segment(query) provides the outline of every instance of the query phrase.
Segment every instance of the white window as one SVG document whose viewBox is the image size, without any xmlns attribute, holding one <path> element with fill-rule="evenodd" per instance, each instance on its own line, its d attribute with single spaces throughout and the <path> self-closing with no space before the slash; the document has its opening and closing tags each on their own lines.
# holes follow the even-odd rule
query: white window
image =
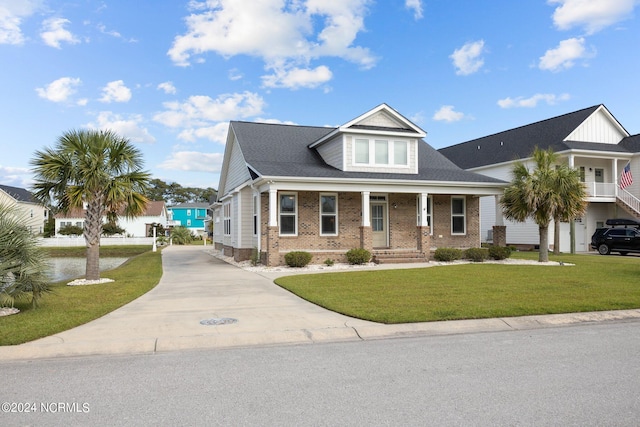
<svg viewBox="0 0 640 427">
<path fill-rule="evenodd" d="M 338 217 L 337 194 L 320 194 L 320 235 L 338 235 L 338 230 L 337 225 Z"/>
<path fill-rule="evenodd" d="M 191 209 L 187 209 L 187 216 L 191 216 Z"/>
<path fill-rule="evenodd" d="M 452 234 L 466 234 L 466 208 L 465 197 L 451 197 L 451 230 Z"/>
<path fill-rule="evenodd" d="M 279 199 L 279 215 L 280 235 L 297 235 L 297 193 L 281 193 Z"/>
<path fill-rule="evenodd" d="M 254 236 L 258 234 L 258 196 L 254 194 L 253 199 L 253 232 Z"/>
<path fill-rule="evenodd" d="M 369 164 L 369 139 L 355 139 L 355 164 Z"/>
<path fill-rule="evenodd" d="M 388 166 L 407 167 L 409 164 L 409 145 L 408 141 L 398 140 L 392 141 L 381 139 L 372 139 L 356 138 L 354 144 L 354 165 L 383 166 Z"/>
<path fill-rule="evenodd" d="M 189 219 L 187 219 L 187 226 L 191 226 L 191 220 Z"/>
<path fill-rule="evenodd" d="M 375 140 L 375 163 L 379 165 L 389 165 L 389 142 L 386 140 Z"/>
<path fill-rule="evenodd" d="M 427 199 L 426 214 L 427 220 L 427 224 L 430 228 L 430 234 L 433 235 L 432 216 L 432 196 L 428 196 Z M 417 225 L 420 226 L 421 224 L 421 212 L 422 208 L 421 203 L 421 197 L 419 194 L 417 197 Z"/>
<path fill-rule="evenodd" d="M 224 231 L 224 235 L 231 235 L 231 204 L 226 202 L 223 206 L 223 213 Z"/>
</svg>

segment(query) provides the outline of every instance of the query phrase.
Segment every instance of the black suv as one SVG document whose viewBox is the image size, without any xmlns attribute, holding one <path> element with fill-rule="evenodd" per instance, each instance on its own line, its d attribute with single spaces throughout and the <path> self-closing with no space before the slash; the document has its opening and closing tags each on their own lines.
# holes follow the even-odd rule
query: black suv
<svg viewBox="0 0 640 427">
<path fill-rule="evenodd" d="M 593 235 L 591 241 L 591 247 L 598 250 L 599 254 L 606 255 L 612 252 L 618 252 L 622 255 L 626 255 L 630 252 L 640 252 L 640 221 L 625 219 L 610 219 L 605 222 L 611 227 L 607 228 L 598 228 Z"/>
</svg>

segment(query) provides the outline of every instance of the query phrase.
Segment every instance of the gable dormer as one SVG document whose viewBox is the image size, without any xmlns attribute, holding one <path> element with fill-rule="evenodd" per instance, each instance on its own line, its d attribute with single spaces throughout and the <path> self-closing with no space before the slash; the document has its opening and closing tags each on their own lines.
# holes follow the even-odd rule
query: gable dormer
<svg viewBox="0 0 640 427">
<path fill-rule="evenodd" d="M 414 174 L 418 173 L 418 143 L 427 133 L 385 104 L 381 105 L 337 128 L 322 138 L 310 144 L 309 148 L 317 150 L 327 164 L 344 171 L 360 172 Z"/>
<path fill-rule="evenodd" d="M 565 141 L 576 141 L 600 143 L 617 144 L 630 134 L 626 131 L 622 126 L 604 106 L 600 105 L 592 114 L 565 138 Z"/>
</svg>

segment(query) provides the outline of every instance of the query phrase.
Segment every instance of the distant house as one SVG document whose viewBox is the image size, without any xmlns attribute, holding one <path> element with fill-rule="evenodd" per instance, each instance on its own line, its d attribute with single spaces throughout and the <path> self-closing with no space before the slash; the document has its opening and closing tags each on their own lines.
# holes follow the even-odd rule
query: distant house
<svg viewBox="0 0 640 427">
<path fill-rule="evenodd" d="M 4 185 L 0 185 L 0 204 L 11 206 L 15 206 L 26 220 L 26 225 L 33 234 L 43 234 L 45 222 L 49 219 L 49 209 L 35 200 L 32 194 L 27 189 Z"/>
<path fill-rule="evenodd" d="M 218 190 L 218 201 L 213 205 L 214 245 L 227 255 L 239 260 L 248 260 L 257 249 L 263 265 L 283 265 L 285 253 L 298 250 L 310 252 L 316 264 L 329 259 L 344 262 L 347 250 L 358 248 L 370 250 L 378 262 L 397 260 L 426 260 L 436 247 L 480 247 L 479 196 L 502 194 L 506 182 L 461 169 L 423 141 L 424 131 L 386 104 L 382 104 L 339 127 L 314 127 L 232 121 L 229 128 Z"/>
<path fill-rule="evenodd" d="M 161 225 L 166 228 L 168 220 L 168 213 L 164 201 L 150 201 L 147 205 L 145 211 L 142 215 L 132 219 L 128 219 L 124 217 L 119 217 L 117 222 L 119 227 L 124 228 L 126 236 L 133 237 L 146 237 L 151 235 L 153 225 Z M 61 227 L 71 225 L 83 227 L 85 219 L 85 210 L 79 209 L 74 209 L 65 214 L 59 213 L 54 216 L 55 220 L 55 224 L 56 236 L 60 236 L 59 231 Z M 103 217 L 103 223 L 107 222 L 106 217 Z"/>
<path fill-rule="evenodd" d="M 603 227 L 607 218 L 640 218 L 640 135 L 631 136 L 603 104 L 591 107 L 441 149 L 438 151 L 463 169 L 510 182 L 513 163 L 518 160 L 533 168 L 531 156 L 535 148 L 552 149 L 558 154 L 561 161 L 578 170 L 588 192 L 588 207 L 584 216 L 574 221 L 574 243 L 576 251 L 589 251 L 590 238 L 597 227 Z M 506 224 L 507 244 L 535 246 L 539 243 L 538 227 L 534 222 L 516 223 L 502 219 L 500 209 L 496 210 L 497 198 L 484 198 L 480 201 L 482 241 L 491 241 L 493 224 Z M 562 223 L 560 230 L 560 250 L 567 253 L 571 248 L 570 223 Z M 554 227 L 549 227 L 549 243 L 553 242 Z M 628 166 L 626 181 L 620 179 Z M 631 176 L 636 178 L 630 183 Z"/>
<path fill-rule="evenodd" d="M 169 227 L 182 226 L 188 228 L 195 235 L 203 236 L 206 235 L 206 229 L 205 225 L 210 219 L 209 209 L 210 203 L 183 203 L 168 207 L 168 223 Z"/>
</svg>

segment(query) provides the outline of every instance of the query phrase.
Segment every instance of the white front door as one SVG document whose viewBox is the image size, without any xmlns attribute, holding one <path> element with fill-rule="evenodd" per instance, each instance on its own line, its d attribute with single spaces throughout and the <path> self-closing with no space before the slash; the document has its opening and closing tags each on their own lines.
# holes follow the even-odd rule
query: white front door
<svg viewBox="0 0 640 427">
<path fill-rule="evenodd" d="M 575 252 L 583 252 L 588 250 L 587 242 L 586 239 L 587 235 L 586 230 L 586 225 L 581 217 L 574 220 L 575 227 L 574 225 L 575 235 Z"/>
<path fill-rule="evenodd" d="M 387 203 L 375 202 L 371 202 L 371 223 L 373 238 L 373 248 L 381 248 L 388 247 L 387 213 Z"/>
</svg>

